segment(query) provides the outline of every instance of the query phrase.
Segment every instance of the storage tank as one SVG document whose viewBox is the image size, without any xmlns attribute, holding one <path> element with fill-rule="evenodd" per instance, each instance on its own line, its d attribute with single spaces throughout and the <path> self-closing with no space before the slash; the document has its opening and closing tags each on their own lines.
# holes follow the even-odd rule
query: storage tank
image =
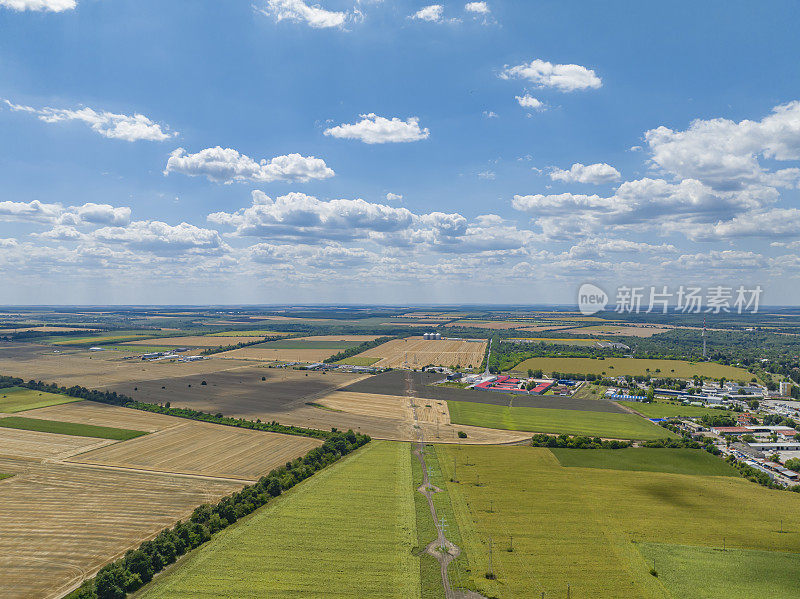
<svg viewBox="0 0 800 599">
<path fill-rule="evenodd" d="M 441 334 L 437 332 L 433 335 L 433 339 L 437 340 L 441 340 Z"/>
</svg>

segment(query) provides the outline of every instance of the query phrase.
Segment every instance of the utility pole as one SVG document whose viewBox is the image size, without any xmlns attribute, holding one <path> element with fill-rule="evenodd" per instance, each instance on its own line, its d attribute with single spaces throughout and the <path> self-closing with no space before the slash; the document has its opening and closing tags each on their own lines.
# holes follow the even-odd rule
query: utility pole
<svg viewBox="0 0 800 599">
<path fill-rule="evenodd" d="M 510 539 L 509 552 L 513 552 L 513 535 L 510 535 Z"/>
<path fill-rule="evenodd" d="M 570 599 L 570 594 L 571 588 L 570 590 L 570 585 L 568 582 L 567 591 L 567 599 Z"/>
<path fill-rule="evenodd" d="M 703 340 L 703 357 L 704 361 L 707 357 L 706 346 L 706 318 L 704 314 L 704 319 L 702 336 Z"/>
<path fill-rule="evenodd" d="M 487 578 L 492 579 L 496 578 L 495 577 L 493 572 L 492 559 L 492 538 L 490 535 L 489 540 L 489 570 Z"/>
<path fill-rule="evenodd" d="M 453 482 L 457 482 L 457 469 L 456 471 L 457 465 L 457 458 L 455 455 L 453 461 L 454 461 L 453 478 Z"/>
</svg>

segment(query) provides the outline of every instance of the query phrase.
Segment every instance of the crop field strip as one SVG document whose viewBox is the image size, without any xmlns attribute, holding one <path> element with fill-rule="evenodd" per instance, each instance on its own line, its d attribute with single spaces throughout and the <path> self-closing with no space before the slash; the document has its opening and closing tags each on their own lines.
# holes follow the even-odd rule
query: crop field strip
<svg viewBox="0 0 800 599">
<path fill-rule="evenodd" d="M 654 424 L 634 414 L 541 408 L 519 407 L 508 407 L 479 403 L 448 401 L 451 423 L 501 429 L 541 433 L 598 436 L 602 438 L 647 440 L 677 436 L 670 431 Z"/>
<path fill-rule="evenodd" d="M 560 466 L 551 451 L 543 448 L 452 446 L 438 445 L 437 452 L 472 567 L 473 581 L 485 595 L 499 598 L 533 596 L 545 592 L 547 597 L 565 596 L 568 582 L 574 597 L 602 597 L 606 599 L 667 599 L 671 597 L 660 581 L 667 563 L 658 566 L 659 578 L 652 577 L 644 543 L 661 543 L 720 548 L 724 538 L 729 548 L 795 552 L 800 538 L 800 513 L 796 494 L 769 490 L 735 476 L 704 476 L 705 465 L 700 461 L 695 464 L 700 469 L 690 474 L 677 474 Z M 489 582 L 482 575 L 488 570 L 489 535 L 494 541 L 493 566 L 498 580 Z M 689 594 L 707 599 L 728 596 L 725 585 L 706 595 Z M 458 469 L 458 483 L 450 482 L 454 461 Z M 504 551 L 512 534 L 514 552 Z M 783 597 L 787 596 L 753 593 L 748 596 Z M 770 581 L 765 577 L 760 582 L 769 588 Z M 643 462 L 653 463 L 645 451 Z M 782 515 L 784 533 L 778 532 Z M 596 450 L 576 450 L 588 455 Z"/>
<path fill-rule="evenodd" d="M 125 342 L 125 347 L 149 346 L 182 347 L 201 347 L 206 348 L 233 345 L 246 341 L 254 340 L 233 336 L 227 337 L 223 336 L 201 335 L 192 335 L 194 336 L 172 337 L 167 337 L 155 339 L 145 339 Z"/>
<path fill-rule="evenodd" d="M 482 362 L 486 348 L 486 342 L 473 342 L 461 340 L 427 340 L 417 337 L 412 337 L 405 339 L 395 339 L 363 352 L 358 356 L 369 358 L 377 357 L 381 359 L 373 365 L 380 368 L 387 367 L 396 368 L 406 365 L 419 367 L 430 364 L 446 366 L 479 367 Z"/>
<path fill-rule="evenodd" d="M 306 348 L 278 348 L 263 346 L 251 346 L 219 353 L 214 356 L 217 358 L 261 361 L 284 362 L 320 362 L 337 353 L 341 349 L 331 348 L 324 349 Z"/>
<path fill-rule="evenodd" d="M 134 430 L 70 422 L 55 421 L 36 418 L 30 418 L 14 416 L 0 418 L 0 427 L 13 429 L 33 431 L 55 434 L 88 437 L 122 441 L 132 439 L 147 434 L 146 432 Z"/>
<path fill-rule="evenodd" d="M 16 457 L 34 459 L 59 459 L 94 448 L 112 444 L 114 440 L 92 438 L 13 429 L 0 429 L 0 457 Z"/>
<path fill-rule="evenodd" d="M 158 472 L 187 474 L 247 481 L 254 481 L 274 468 L 303 455 L 311 449 L 320 445 L 320 441 L 306 437 L 279 434 L 190 421 L 177 426 L 126 442 L 86 452 L 70 458 L 69 462 Z"/>
<path fill-rule="evenodd" d="M 352 455 L 316 474 L 247 518 L 222 532 L 144 589 L 140 599 L 207 597 L 261 598 L 302 597 L 400 599 L 421 596 L 419 561 L 412 554 L 412 548 L 417 544 L 409 449 L 408 444 L 374 441 Z"/>
<path fill-rule="evenodd" d="M 27 418 L 38 418 L 58 421 L 152 432 L 181 424 L 185 421 L 173 417 L 90 401 L 83 400 L 71 403 L 25 411 L 18 414 Z"/>
<path fill-rule="evenodd" d="M 100 469 L 60 463 L 40 463 L 0 457 L 0 472 L 15 474 L 0 484 L 0 570 L 0 594 L 4 599 L 51 598 L 60 597 L 84 578 L 91 575 L 105 563 L 188 515 L 198 504 L 214 501 L 240 488 L 242 484 L 164 475 Z"/>
<path fill-rule="evenodd" d="M 79 401 L 78 399 L 64 395 L 45 392 L 19 387 L 9 387 L 0 389 L 0 413 L 15 413 L 31 409 Z"/>
<path fill-rule="evenodd" d="M 540 369 L 547 373 L 554 372 L 588 374 L 604 374 L 608 376 L 637 375 L 641 376 L 648 375 L 665 378 L 689 378 L 698 375 L 714 378 L 724 377 L 729 380 L 750 380 L 752 375 L 745 369 L 709 362 L 700 362 L 694 363 L 678 360 L 655 359 L 617 358 L 595 359 L 591 358 L 559 358 L 541 357 L 525 360 L 512 369 L 518 372 L 524 372 L 530 369 Z"/>
<path fill-rule="evenodd" d="M 633 448 L 610 450 L 602 449 L 594 450 L 555 448 L 550 450 L 563 467 L 590 468 L 610 470 L 644 471 L 680 474 L 716 476 L 738 476 L 737 471 L 725 461 L 703 450 L 685 449 Z"/>
</svg>

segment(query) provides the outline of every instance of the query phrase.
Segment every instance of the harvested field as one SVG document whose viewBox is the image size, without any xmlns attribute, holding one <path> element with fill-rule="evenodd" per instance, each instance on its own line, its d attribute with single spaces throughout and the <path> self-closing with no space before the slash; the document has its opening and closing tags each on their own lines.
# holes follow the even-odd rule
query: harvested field
<svg viewBox="0 0 800 599">
<path fill-rule="evenodd" d="M 39 418 L 64 422 L 70 422 L 151 432 L 174 426 L 184 421 L 164 415 L 84 400 L 66 404 L 26 411 L 17 415 L 29 418 Z"/>
<path fill-rule="evenodd" d="M 274 468 L 303 455 L 313 448 L 322 445 L 320 441 L 305 437 L 257 431 L 200 422 L 190 421 L 137 439 L 84 453 L 68 460 L 77 463 L 110 466 L 160 472 L 188 474 L 250 481 L 254 481 Z"/>
<path fill-rule="evenodd" d="M 559 330 L 574 329 L 576 325 L 549 325 L 540 325 L 521 327 L 518 328 L 519 331 L 532 332 L 537 332 Z"/>
<path fill-rule="evenodd" d="M 15 457 L 37 459 L 50 459 L 63 458 L 96 447 L 101 447 L 113 443 L 112 440 L 73 436 L 23 430 L 9 429 L 0 429 L 0 459 L 7 457 Z M 0 493 L 0 504 L 2 501 L 2 493 Z"/>
<path fill-rule="evenodd" d="M 64 395 L 45 392 L 19 387 L 12 387 L 0 389 L 0 413 L 14 413 L 31 409 L 79 401 L 78 399 Z"/>
<path fill-rule="evenodd" d="M 60 597 L 106 563 L 180 519 L 185 519 L 197 505 L 216 500 L 242 487 L 240 483 L 93 468 L 83 466 L 47 463 L 0 457 L 0 471 L 15 475 L 0 484 L 0 570 L 0 596 L 7 599 L 52 598 Z M 43 433 L 26 433 L 31 435 L 56 436 Z"/>
<path fill-rule="evenodd" d="M 83 423 L 65 422 L 15 416 L 0 418 L 0 427 L 19 430 L 35 431 L 55 434 L 108 439 L 119 441 L 129 440 L 148 433 L 140 431 L 93 425 Z"/>
<path fill-rule="evenodd" d="M 233 359 L 263 361 L 293 362 L 310 363 L 321 362 L 339 351 L 339 348 L 319 349 L 273 348 L 261 346 L 254 346 L 218 353 L 215 357 L 226 359 Z"/>
<path fill-rule="evenodd" d="M 410 421 L 412 417 L 411 403 L 407 397 L 337 391 L 319 400 L 319 404 L 333 409 L 355 414 L 388 418 Z"/>
<path fill-rule="evenodd" d="M 210 359 L 188 363 L 173 361 L 146 362 L 130 358 L 130 353 L 111 351 L 93 352 L 71 349 L 54 353 L 52 346 L 29 344 L 0 343 L 0 372 L 7 375 L 56 383 L 66 386 L 79 385 L 89 388 L 101 388 L 128 381 L 139 381 L 231 370 L 252 364 L 243 361 Z"/>
<path fill-rule="evenodd" d="M 486 342 L 473 342 L 461 340 L 425 340 L 420 337 L 412 337 L 404 339 L 395 339 L 359 354 L 360 357 L 378 357 L 382 359 L 375 363 L 375 367 L 389 367 L 396 368 L 405 366 L 418 367 L 431 364 L 445 366 L 478 367 L 482 363 L 486 348 Z"/>
<path fill-rule="evenodd" d="M 353 454 L 309 478 L 249 517 L 226 529 L 189 556 L 173 570 L 159 577 L 141 593 L 143 599 L 176 599 L 201 597 L 272 598 L 406 599 L 420 596 L 420 563 L 413 551 L 416 544 L 416 524 L 411 477 L 411 462 L 407 444 L 373 441 Z"/>
<path fill-rule="evenodd" d="M 44 325 L 46 326 L 34 326 L 18 328 L 8 328 L 0 329 L 0 335 L 32 331 L 43 332 L 50 332 L 54 333 L 83 331 L 87 332 L 94 332 L 100 330 L 95 328 L 80 328 L 72 327 L 50 326 Z"/>
</svg>

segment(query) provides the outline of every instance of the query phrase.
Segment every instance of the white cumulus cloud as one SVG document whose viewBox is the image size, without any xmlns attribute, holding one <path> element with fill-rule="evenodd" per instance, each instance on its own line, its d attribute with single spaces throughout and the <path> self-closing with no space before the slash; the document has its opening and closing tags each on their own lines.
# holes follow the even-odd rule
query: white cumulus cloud
<svg viewBox="0 0 800 599">
<path fill-rule="evenodd" d="M 317 5 L 311 6 L 303 0 L 268 0 L 265 7 L 256 9 L 261 13 L 274 18 L 277 23 L 283 20 L 302 22 L 313 28 L 335 28 L 343 26 L 348 17 L 346 12 L 333 11 L 325 9 Z"/>
<path fill-rule="evenodd" d="M 173 250 L 178 251 L 202 251 L 217 250 L 225 246 L 217 231 L 198 227 L 184 222 L 174 226 L 160 221 L 135 221 L 124 227 L 104 227 L 93 232 L 92 237 L 97 240 L 109 243 L 118 243 L 153 251 Z"/>
<path fill-rule="evenodd" d="M 542 111 L 546 110 L 546 106 L 543 102 L 536 98 L 528 94 L 521 96 L 514 96 L 521 107 L 528 108 L 539 111 Z"/>
<path fill-rule="evenodd" d="M 491 11 L 488 5 L 485 1 L 475 1 L 473 2 L 468 2 L 464 7 L 466 11 L 478 14 L 489 14 Z"/>
<path fill-rule="evenodd" d="M 391 143 L 411 142 L 425 139 L 429 137 L 430 133 L 429 129 L 420 127 L 418 117 L 410 117 L 404 121 L 396 117 L 389 119 L 370 113 L 360 115 L 363 120 L 352 124 L 342 124 L 325 130 L 324 135 L 346 139 L 356 139 L 368 144 Z"/>
<path fill-rule="evenodd" d="M 403 199 L 403 195 L 390 192 L 388 192 L 385 197 L 387 201 L 392 201 L 390 202 L 398 201 L 402 201 Z"/>
<path fill-rule="evenodd" d="M 8 100 L 4 100 L 5 104 L 13 111 L 34 114 L 42 121 L 48 123 L 57 123 L 67 121 L 78 121 L 86 124 L 94 131 L 108 138 L 119 139 L 132 142 L 141 140 L 154 141 L 163 141 L 179 134 L 171 131 L 141 114 L 127 115 L 95 110 L 87 107 L 75 110 L 67 109 L 58 109 L 47 107 L 39 109 L 29 106 L 14 104 Z"/>
<path fill-rule="evenodd" d="M 60 12 L 75 9 L 76 5 L 76 0 L 0 0 L 0 6 L 12 9 L 18 11 L 37 11 Z"/>
<path fill-rule="evenodd" d="M 554 64 L 540 59 L 536 59 L 528 63 L 512 66 L 506 65 L 499 76 L 504 79 L 510 79 L 515 78 L 528 80 L 540 88 L 554 88 L 559 91 L 566 92 L 589 89 L 596 89 L 602 87 L 602 81 L 593 70 L 580 65 L 572 64 Z"/>
<path fill-rule="evenodd" d="M 441 22 L 443 19 L 443 5 L 429 5 L 419 10 L 409 18 L 431 22 Z"/>
<path fill-rule="evenodd" d="M 202 175 L 215 182 L 230 183 L 234 181 L 272 182 L 277 181 L 304 181 L 324 179 L 334 176 L 334 171 L 328 167 L 322 159 L 311 156 L 305 157 L 296 153 L 275 157 L 269 160 L 263 159 L 259 162 L 233 149 L 217 146 L 192 154 L 187 153 L 184 148 L 178 148 L 171 153 L 164 171 L 164 175 L 174 172 L 195 176 Z"/>
<path fill-rule="evenodd" d="M 551 170 L 549 175 L 552 181 L 561 181 L 567 183 L 580 183 L 599 184 L 610 183 L 619 180 L 621 175 L 617 169 L 612 166 L 605 163 L 599 163 L 588 165 L 584 165 L 580 163 L 574 163 L 569 170 L 565 170 L 557 168 Z"/>
</svg>

